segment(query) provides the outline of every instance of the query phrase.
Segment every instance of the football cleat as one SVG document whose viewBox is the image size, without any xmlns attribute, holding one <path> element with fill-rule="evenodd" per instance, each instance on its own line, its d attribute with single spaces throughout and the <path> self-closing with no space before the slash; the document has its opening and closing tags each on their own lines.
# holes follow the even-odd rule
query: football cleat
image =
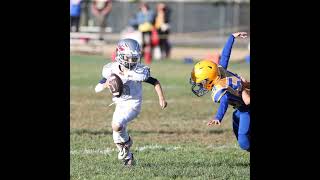
<svg viewBox="0 0 320 180">
<path fill-rule="evenodd" d="M 125 159 L 123 160 L 124 164 L 124 166 L 131 167 L 129 166 L 134 166 L 135 165 L 135 161 L 134 158 L 133 153 L 131 153 L 131 157 L 129 159 Z"/>
<path fill-rule="evenodd" d="M 129 150 L 133 143 L 133 141 L 131 137 L 130 136 L 128 141 L 124 143 L 119 144 L 117 144 L 121 146 L 121 149 L 119 150 L 118 157 L 119 160 L 123 160 L 124 158 L 128 156 Z"/>
</svg>

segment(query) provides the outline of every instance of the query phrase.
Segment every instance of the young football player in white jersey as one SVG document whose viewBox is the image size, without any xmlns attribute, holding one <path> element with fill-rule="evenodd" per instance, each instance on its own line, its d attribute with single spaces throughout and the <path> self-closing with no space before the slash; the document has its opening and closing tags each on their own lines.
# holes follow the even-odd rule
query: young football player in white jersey
<svg viewBox="0 0 320 180">
<path fill-rule="evenodd" d="M 102 74 L 103 77 L 94 89 L 98 93 L 110 86 L 108 79 L 112 73 L 117 74 L 121 79 L 123 83 L 123 94 L 119 97 L 113 97 L 113 101 L 116 105 L 112 120 L 113 138 L 114 142 L 119 150 L 118 159 L 123 161 L 125 166 L 130 166 L 134 164 L 134 158 L 130 148 L 134 142 L 127 132 L 127 127 L 128 123 L 138 116 L 141 110 L 142 96 L 142 81 L 153 85 L 159 98 L 159 104 L 163 110 L 167 105 L 161 86 L 159 81 L 150 75 L 150 68 L 140 63 L 141 53 L 140 47 L 137 41 L 132 39 L 123 39 L 118 42 L 116 50 L 116 61 L 108 64 L 103 67 Z"/>
</svg>

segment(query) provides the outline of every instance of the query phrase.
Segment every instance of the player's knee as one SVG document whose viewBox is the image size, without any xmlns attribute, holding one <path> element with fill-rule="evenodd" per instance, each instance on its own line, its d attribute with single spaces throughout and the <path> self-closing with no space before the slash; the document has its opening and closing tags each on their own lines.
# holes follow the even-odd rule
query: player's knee
<svg viewBox="0 0 320 180">
<path fill-rule="evenodd" d="M 119 124 L 117 123 L 112 123 L 112 127 L 113 131 L 117 131 L 117 132 L 121 131 L 123 127 Z"/>
<path fill-rule="evenodd" d="M 246 136 L 248 135 L 239 135 L 238 138 L 238 142 L 241 149 L 249 151 L 250 147 L 250 142 L 248 137 Z"/>
</svg>

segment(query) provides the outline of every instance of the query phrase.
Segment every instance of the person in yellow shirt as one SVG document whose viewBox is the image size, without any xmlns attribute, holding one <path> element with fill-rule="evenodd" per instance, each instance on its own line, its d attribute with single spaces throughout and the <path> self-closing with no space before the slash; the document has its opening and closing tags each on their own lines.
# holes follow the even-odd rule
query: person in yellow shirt
<svg viewBox="0 0 320 180">
<path fill-rule="evenodd" d="M 171 51 L 170 45 L 168 40 L 170 31 L 170 15 L 171 11 L 167 5 L 163 3 L 159 3 L 158 5 L 157 3 L 157 8 L 155 22 L 155 27 L 158 33 L 159 37 L 159 44 L 161 52 L 161 58 L 169 58 L 170 56 L 170 49 Z"/>
</svg>

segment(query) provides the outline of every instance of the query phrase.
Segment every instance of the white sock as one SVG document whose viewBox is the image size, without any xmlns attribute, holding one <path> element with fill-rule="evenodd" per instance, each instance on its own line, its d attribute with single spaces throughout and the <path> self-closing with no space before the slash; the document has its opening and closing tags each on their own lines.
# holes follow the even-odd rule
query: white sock
<svg viewBox="0 0 320 180">
<path fill-rule="evenodd" d="M 123 143 L 128 141 L 129 140 L 129 136 L 125 127 L 120 131 L 113 131 L 113 137 L 114 143 Z"/>
</svg>

